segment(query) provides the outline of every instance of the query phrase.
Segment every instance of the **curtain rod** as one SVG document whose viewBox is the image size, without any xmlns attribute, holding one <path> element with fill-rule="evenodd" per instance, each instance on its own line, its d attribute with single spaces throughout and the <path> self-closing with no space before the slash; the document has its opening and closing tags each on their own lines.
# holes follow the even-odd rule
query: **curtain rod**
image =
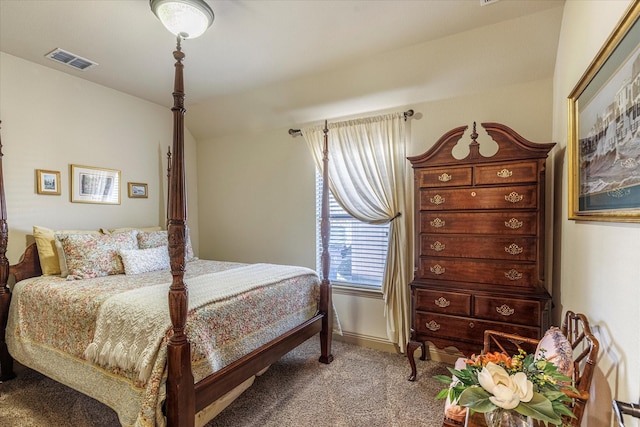
<svg viewBox="0 0 640 427">
<path fill-rule="evenodd" d="M 300 135 L 302 135 L 302 130 L 300 129 L 296 129 L 290 128 L 288 131 L 289 135 L 293 136 L 294 137 Z M 405 122 L 410 116 L 411 118 L 414 114 L 414 110 L 413 109 L 409 109 L 403 113 L 404 118 Z"/>
</svg>

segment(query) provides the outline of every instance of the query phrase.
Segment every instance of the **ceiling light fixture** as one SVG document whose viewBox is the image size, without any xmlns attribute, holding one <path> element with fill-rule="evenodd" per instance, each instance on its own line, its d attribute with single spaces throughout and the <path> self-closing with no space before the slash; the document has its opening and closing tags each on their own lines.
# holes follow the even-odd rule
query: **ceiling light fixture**
<svg viewBox="0 0 640 427">
<path fill-rule="evenodd" d="M 211 25 L 214 19 L 214 14 L 212 10 L 204 0 L 150 0 L 150 6 L 153 12 L 167 29 L 172 33 L 185 39 L 198 37 L 204 33 Z"/>
</svg>

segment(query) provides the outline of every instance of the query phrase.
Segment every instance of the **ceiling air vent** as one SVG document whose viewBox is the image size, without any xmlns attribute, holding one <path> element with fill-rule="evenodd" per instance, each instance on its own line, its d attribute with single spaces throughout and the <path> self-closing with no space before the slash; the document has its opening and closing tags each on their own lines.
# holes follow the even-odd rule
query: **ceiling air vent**
<svg viewBox="0 0 640 427">
<path fill-rule="evenodd" d="M 97 63 L 64 50 L 57 48 L 45 56 L 55 61 L 63 64 L 69 66 L 78 70 L 85 71 L 98 65 Z"/>
</svg>

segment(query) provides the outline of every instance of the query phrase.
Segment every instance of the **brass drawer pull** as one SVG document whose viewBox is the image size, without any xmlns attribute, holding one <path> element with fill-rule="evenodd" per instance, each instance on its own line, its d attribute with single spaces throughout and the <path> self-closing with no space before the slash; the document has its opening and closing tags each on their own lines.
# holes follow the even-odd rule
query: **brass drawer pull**
<svg viewBox="0 0 640 427">
<path fill-rule="evenodd" d="M 437 264 L 432 267 L 430 267 L 430 271 L 435 274 L 438 275 L 444 274 L 446 269 L 438 264 Z"/>
<path fill-rule="evenodd" d="M 437 193 L 434 197 L 430 198 L 430 202 L 433 204 L 438 205 L 442 204 L 445 202 L 445 198 L 438 194 Z"/>
<path fill-rule="evenodd" d="M 472 322 L 469 323 L 469 328 L 473 329 L 475 326 L 476 325 Z"/>
<path fill-rule="evenodd" d="M 505 227 L 512 229 L 518 229 L 522 227 L 523 225 L 523 221 L 521 221 L 515 218 L 511 218 L 509 221 L 505 221 Z"/>
<path fill-rule="evenodd" d="M 451 180 L 452 178 L 452 176 L 445 172 L 445 173 L 441 174 L 443 175 L 438 176 L 438 180 L 442 182 L 447 182 Z"/>
<path fill-rule="evenodd" d="M 516 311 L 504 303 L 502 306 L 498 307 L 496 307 L 496 311 L 500 314 L 506 317 L 511 316 Z"/>
<path fill-rule="evenodd" d="M 477 193 L 474 191 L 473 191 L 470 193 L 472 197 L 476 197 Z"/>
<path fill-rule="evenodd" d="M 512 176 L 513 172 L 505 168 L 497 172 L 497 176 L 501 178 L 508 178 Z"/>
<path fill-rule="evenodd" d="M 517 203 L 521 201 L 522 201 L 524 196 L 519 194 L 516 192 L 511 192 L 510 194 L 506 195 L 505 196 L 505 200 L 510 202 L 513 203 Z"/>
<path fill-rule="evenodd" d="M 441 308 L 445 308 L 449 306 L 450 305 L 450 301 L 445 298 L 441 296 L 442 297 L 440 297 L 434 301 L 435 305 Z"/>
<path fill-rule="evenodd" d="M 507 247 L 504 248 L 506 252 L 512 255 L 516 255 L 522 253 L 523 251 L 523 247 L 519 247 L 517 244 L 513 243 Z"/>
<path fill-rule="evenodd" d="M 430 330 L 432 331 L 436 331 L 440 329 L 440 324 L 439 324 L 433 320 L 427 322 L 425 326 Z"/>
<path fill-rule="evenodd" d="M 509 271 L 504 273 L 505 277 L 513 281 L 521 279 L 523 276 L 523 274 L 514 269 L 512 269 Z"/>
<path fill-rule="evenodd" d="M 441 251 L 445 250 L 446 245 L 445 245 L 438 241 L 436 241 L 430 245 L 431 249 L 437 252 L 441 252 Z"/>
<path fill-rule="evenodd" d="M 434 220 L 430 221 L 430 225 L 435 228 L 441 228 L 445 226 L 445 221 L 439 218 L 435 218 Z"/>
</svg>

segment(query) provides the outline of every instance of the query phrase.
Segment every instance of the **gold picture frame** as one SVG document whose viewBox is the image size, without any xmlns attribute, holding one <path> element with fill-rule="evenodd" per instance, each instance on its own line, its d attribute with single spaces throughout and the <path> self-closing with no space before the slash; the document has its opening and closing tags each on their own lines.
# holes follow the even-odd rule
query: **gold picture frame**
<svg viewBox="0 0 640 427">
<path fill-rule="evenodd" d="M 148 198 L 148 185 L 145 183 L 140 183 L 128 182 L 128 198 Z"/>
<path fill-rule="evenodd" d="M 569 205 L 568 216 L 570 220 L 632 222 L 640 222 L 640 98 L 637 93 L 637 88 L 640 84 L 640 1 L 635 0 L 625 14 L 568 97 Z"/>
<path fill-rule="evenodd" d="M 70 165 L 71 179 L 71 202 L 78 203 L 120 204 L 120 197 L 120 171 L 118 170 L 76 165 Z"/>
<path fill-rule="evenodd" d="M 60 180 L 60 172 L 56 171 L 37 169 L 36 172 L 36 184 L 37 194 L 46 195 L 61 195 Z"/>
</svg>

